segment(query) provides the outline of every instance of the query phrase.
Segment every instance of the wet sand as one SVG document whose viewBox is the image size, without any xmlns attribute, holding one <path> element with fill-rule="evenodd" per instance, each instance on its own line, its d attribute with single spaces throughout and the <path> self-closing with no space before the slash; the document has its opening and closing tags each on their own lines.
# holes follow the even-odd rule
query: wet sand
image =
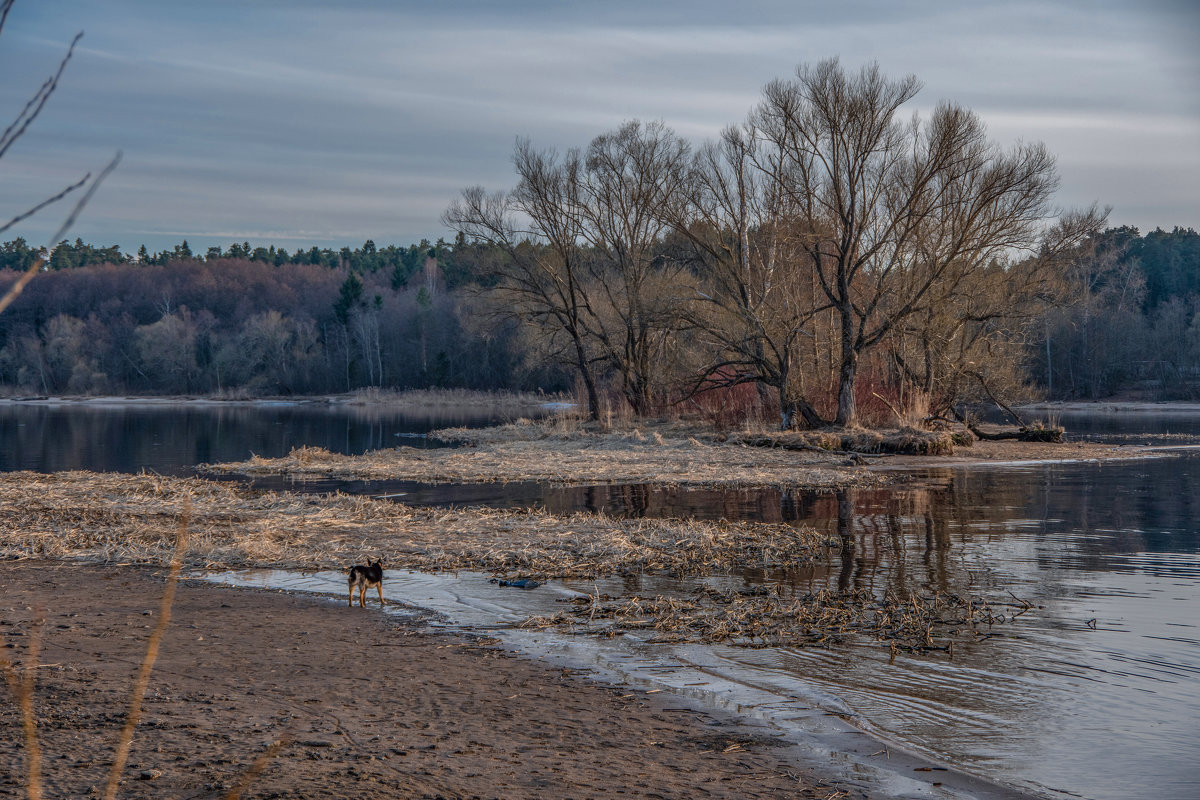
<svg viewBox="0 0 1200 800">
<path fill-rule="evenodd" d="M 245 797 L 550 798 L 667 797 L 671 798 L 866 797 L 856 787 L 831 785 L 797 767 L 767 728 L 752 728 L 684 708 L 670 697 L 598 685 L 573 672 L 517 657 L 489 643 L 429 632 L 417 618 L 396 617 L 311 597 L 183 582 L 153 676 L 120 797 L 222 797 L 256 757 L 281 735 L 291 737 L 247 791 Z M 164 585 L 161 570 L 11 560 L 0 564 L 0 653 L 21 664 L 31 640 L 33 607 L 47 605 L 35 700 L 47 797 L 83 797 L 103 786 L 137 666 L 142 658 Z M 0 797 L 25 797 L 19 711 L 6 694 L 0 713 Z"/>
</svg>

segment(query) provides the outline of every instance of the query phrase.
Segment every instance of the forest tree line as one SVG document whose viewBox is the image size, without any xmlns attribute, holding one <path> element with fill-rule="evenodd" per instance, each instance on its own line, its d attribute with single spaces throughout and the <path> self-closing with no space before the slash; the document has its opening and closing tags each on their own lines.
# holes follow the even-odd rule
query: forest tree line
<svg viewBox="0 0 1200 800">
<path fill-rule="evenodd" d="M 349 252 L 324 250 L 316 264 L 216 255 L 143 263 L 112 248 L 93 248 L 78 241 L 61 245 L 75 252 L 106 253 L 105 258 L 43 272 L 0 319 L 0 384 L 6 394 L 218 393 L 249 396 L 326 393 L 369 386 L 408 388 L 441 386 L 486 389 L 571 389 L 571 375 L 545 353 L 546 345 L 496 314 L 488 299 L 503 253 L 497 246 L 460 241 L 376 249 L 371 242 Z M 1199 399 L 1200 388 L 1200 234 L 1190 228 L 1144 234 L 1124 226 L 1097 234 L 1066 276 L 1074 302 L 1047 308 L 1031 327 L 1023 361 L 1035 388 L 1051 399 L 1097 399 L 1134 391 L 1148 399 Z M 0 291 L 11 283 L 33 251 L 20 239 L 0 244 Z M 420 254 L 420 261 L 382 258 L 372 269 L 366 259 L 379 252 Z M 665 259 L 673 242 L 657 243 Z M 675 400 L 689 387 L 680 383 Z"/>
<path fill-rule="evenodd" d="M 0 384 L 8 394 L 219 394 L 227 396 L 297 395 L 341 392 L 364 387 L 546 388 L 553 391 L 570 387 L 561 371 L 524 363 L 520 332 L 513 323 L 487 315 L 476 289 L 488 279 L 475 276 L 477 249 L 462 243 L 456 248 L 443 244 L 417 248 L 420 266 L 412 271 L 403 261 L 371 267 L 286 262 L 279 265 L 243 257 L 191 257 L 146 264 L 130 258 L 44 271 L 0 318 Z M 20 274 L 8 264 L 0 273 L 0 291 Z M 5 254 L 20 250 L 21 243 L 7 243 Z M 355 253 L 369 257 L 373 246 L 369 243 Z M 78 243 L 67 245 L 77 252 L 89 246 Z M 467 269 L 471 277 L 449 279 Z"/>
</svg>

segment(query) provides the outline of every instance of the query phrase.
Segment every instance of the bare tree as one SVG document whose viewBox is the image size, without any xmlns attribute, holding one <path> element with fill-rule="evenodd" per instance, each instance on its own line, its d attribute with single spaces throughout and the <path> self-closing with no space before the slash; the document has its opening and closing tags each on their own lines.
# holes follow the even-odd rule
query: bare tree
<svg viewBox="0 0 1200 800">
<path fill-rule="evenodd" d="M 941 102 L 924 124 L 916 115 L 908 122 L 899 121 L 900 108 L 915 97 L 921 85 L 914 76 L 891 81 L 873 64 L 850 76 L 833 58 L 814 67 L 800 66 L 794 79 L 772 81 L 751 117 L 752 128 L 765 146 L 754 151 L 760 173 L 779 176 L 789 236 L 806 259 L 798 268 L 813 268 L 816 281 L 838 321 L 839 368 L 835 425 L 849 425 L 857 422 L 856 381 L 862 356 L 885 342 L 901 324 L 971 287 L 991 265 L 1016 253 L 1037 253 L 1052 214 L 1049 200 L 1057 184 L 1054 159 L 1042 144 L 1020 144 L 1007 151 L 988 141 L 983 123 L 970 110 Z"/>
<path fill-rule="evenodd" d="M 896 369 L 895 386 L 903 419 L 913 421 L 926 416 L 950 416 L 955 405 L 966 400 L 990 401 L 1012 413 L 1010 407 L 1019 395 L 1027 393 L 1028 349 L 1039 335 L 1045 314 L 1052 308 L 1078 300 L 1074 282 L 1068 277 L 1080 257 L 1078 242 L 1091 235 L 1106 213 L 1094 208 L 1069 214 L 1042 236 L 1043 247 L 1034 255 L 1016 261 L 996 260 L 986 265 L 953 265 L 944 279 L 930 288 L 929 299 L 920 310 L 899 321 L 885 343 L 888 355 Z M 970 268 L 971 276 L 959 276 L 958 270 Z"/>
<path fill-rule="evenodd" d="M 751 382 L 776 390 L 784 429 L 799 423 L 815 426 L 823 421 L 804 395 L 800 368 L 802 343 L 813 336 L 810 327 L 815 317 L 828 304 L 818 296 L 808 278 L 813 273 L 796 263 L 806 257 L 790 246 L 778 158 L 772 164 L 752 126 L 727 128 L 718 142 L 705 145 L 695 156 L 689 189 L 689 205 L 676 220 L 677 228 L 694 246 L 703 277 L 689 320 L 714 355 L 697 384 L 697 388 Z"/>
<path fill-rule="evenodd" d="M 620 377 L 622 393 L 637 415 L 650 412 L 656 390 L 662 388 L 672 339 L 680 327 L 680 310 L 685 292 L 686 271 L 681 263 L 664 256 L 659 245 L 671 228 L 672 208 L 684 203 L 690 147 L 661 122 L 643 123 L 632 120 L 613 132 L 596 137 L 589 146 L 580 185 L 580 232 L 593 252 L 589 264 L 592 294 L 591 307 L 598 315 L 583 317 L 587 329 Z"/>
<path fill-rule="evenodd" d="M 504 312 L 539 327 L 577 371 L 587 391 L 590 418 L 599 419 L 598 380 L 610 369 L 619 377 L 622 394 L 637 414 L 648 412 L 657 390 L 662 388 L 678 319 L 685 269 L 659 253 L 662 238 L 672 229 L 668 208 L 683 201 L 690 147 L 661 123 L 632 122 L 594 139 L 585 153 L 573 149 L 561 157 L 552 151 L 536 151 L 527 140 L 519 141 L 513 157 L 520 183 L 510 193 L 490 194 L 478 187 L 465 190 L 443 217 L 445 224 L 463 235 L 499 245 L 509 257 L 497 274 Z"/>
<path fill-rule="evenodd" d="M 580 210 L 580 182 L 584 164 L 578 151 L 573 150 L 561 158 L 553 151 L 536 151 L 527 139 L 517 142 L 514 160 L 520 183 L 512 192 L 490 194 L 481 187 L 470 187 L 444 212 L 443 223 L 466 236 L 495 244 L 507 254 L 508 260 L 497 269 L 497 289 L 504 299 L 505 311 L 543 330 L 549 339 L 562 345 L 584 384 L 587 396 L 589 419 L 599 420 L 600 407 L 595 368 L 597 361 L 588 332 L 588 319 L 595 317 L 584 285 L 588 277 Z"/>
</svg>

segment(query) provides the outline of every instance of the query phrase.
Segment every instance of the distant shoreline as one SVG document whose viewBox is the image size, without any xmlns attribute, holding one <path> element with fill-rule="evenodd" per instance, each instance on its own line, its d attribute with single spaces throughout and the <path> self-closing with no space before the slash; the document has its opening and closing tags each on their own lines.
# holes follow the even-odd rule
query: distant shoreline
<svg viewBox="0 0 1200 800">
<path fill-rule="evenodd" d="M 96 395 L 33 395 L 0 397 L 0 405 L 182 405 L 304 405 L 308 404 L 345 405 L 387 404 L 418 401 L 423 403 L 453 400 L 460 402 L 514 402 L 532 405 L 550 405 L 561 408 L 575 406 L 561 395 L 526 392 L 498 392 L 458 389 L 430 389 L 426 390 L 371 390 L 334 394 L 266 396 L 260 397 L 230 397 L 191 395 Z M 1017 405 L 1018 410 L 1041 413 L 1064 412 L 1136 413 L 1170 411 L 1200 413 L 1200 402 L 1188 401 L 1047 401 Z"/>
<path fill-rule="evenodd" d="M 457 389 L 435 390 L 365 390 L 351 393 L 243 398 L 230 398 L 193 395 L 138 396 L 116 395 L 87 396 L 77 395 L 40 395 L 0 397 L 0 405 L 81 406 L 298 406 L 306 405 L 351 406 L 385 405 L 436 406 L 448 404 L 490 406 L 495 405 L 562 408 L 573 406 L 560 395 L 523 392 L 493 392 Z"/>
<path fill-rule="evenodd" d="M 1188 401 L 1055 401 L 1053 402 L 1042 402 L 1018 406 L 1019 410 L 1039 412 L 1086 412 L 1113 413 L 1192 412 L 1200 413 L 1200 403 Z"/>
</svg>

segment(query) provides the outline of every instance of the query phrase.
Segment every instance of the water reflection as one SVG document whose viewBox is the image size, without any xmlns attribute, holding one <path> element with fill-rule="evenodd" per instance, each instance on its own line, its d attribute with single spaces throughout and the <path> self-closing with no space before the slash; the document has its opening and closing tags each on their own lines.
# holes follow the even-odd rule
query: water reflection
<svg viewBox="0 0 1200 800">
<path fill-rule="evenodd" d="M 197 464 L 245 460 L 254 454 L 279 458 L 299 446 L 314 446 L 349 455 L 398 446 L 430 447 L 423 433 L 452 425 L 479 427 L 507 420 L 512 413 L 484 407 L 419 408 L 372 405 L 279 402 L 247 404 L 66 404 L 0 403 L 0 471 L 29 470 L 48 472 L 71 470 L 134 472 L 147 469 L 166 474 L 183 474 Z M 538 416 L 537 407 L 521 411 L 523 416 Z"/>
</svg>

